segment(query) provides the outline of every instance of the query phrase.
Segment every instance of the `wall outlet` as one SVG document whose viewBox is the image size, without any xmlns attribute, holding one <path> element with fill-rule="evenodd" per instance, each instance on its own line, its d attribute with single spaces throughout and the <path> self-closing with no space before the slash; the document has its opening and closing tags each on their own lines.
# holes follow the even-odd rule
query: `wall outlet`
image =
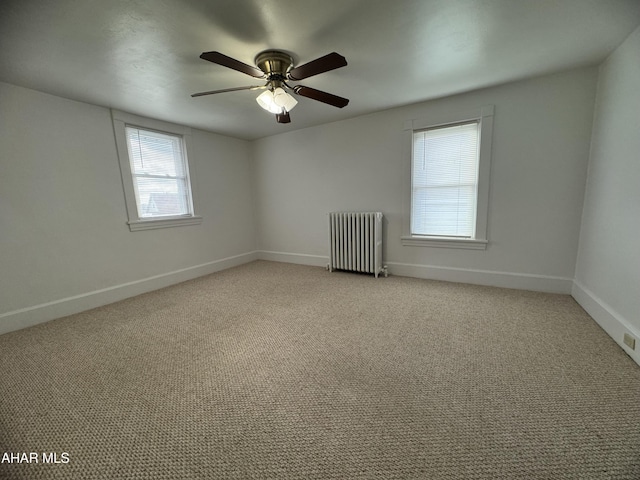
<svg viewBox="0 0 640 480">
<path fill-rule="evenodd" d="M 625 345 L 626 345 L 633 350 L 635 349 L 635 347 L 636 339 L 632 336 L 628 334 L 625 333 L 624 335 L 624 339 L 623 341 Z"/>
</svg>

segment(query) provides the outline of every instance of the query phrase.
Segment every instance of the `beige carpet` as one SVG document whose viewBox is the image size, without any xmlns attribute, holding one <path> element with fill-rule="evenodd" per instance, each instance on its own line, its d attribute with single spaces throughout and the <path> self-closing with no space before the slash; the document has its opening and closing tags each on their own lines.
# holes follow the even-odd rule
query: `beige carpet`
<svg viewBox="0 0 640 480">
<path fill-rule="evenodd" d="M 0 453 L 37 452 L 39 463 L 0 463 L 1 479 L 506 479 L 640 479 L 640 369 L 569 296 L 393 277 L 383 278 L 261 261 L 42 325 L 0 336 Z M 67 454 L 69 463 L 42 464 L 41 452 Z"/>
</svg>

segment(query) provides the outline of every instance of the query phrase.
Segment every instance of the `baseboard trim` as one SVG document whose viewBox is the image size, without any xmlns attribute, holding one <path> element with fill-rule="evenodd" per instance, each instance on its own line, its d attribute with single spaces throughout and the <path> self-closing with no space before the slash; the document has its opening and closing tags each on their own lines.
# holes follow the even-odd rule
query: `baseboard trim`
<svg viewBox="0 0 640 480">
<path fill-rule="evenodd" d="M 328 257 L 319 255 L 299 254 L 283 252 L 267 251 L 262 250 L 257 252 L 258 256 L 258 259 L 272 261 L 305 265 L 326 267 L 329 261 Z"/>
<path fill-rule="evenodd" d="M 572 290 L 573 280 L 569 278 L 529 274 L 445 267 L 394 262 L 383 262 L 388 268 L 389 274 L 409 277 L 493 286 L 553 293 L 570 294 Z M 290 263 L 326 267 L 330 260 L 327 256 L 268 251 L 260 250 L 258 254 L 258 259 Z"/>
<path fill-rule="evenodd" d="M 530 274 L 447 267 L 390 262 L 386 262 L 389 273 L 395 275 L 462 283 L 466 283 L 517 289 L 537 291 L 551 293 L 570 294 L 573 282 L 570 278 Z"/>
<path fill-rule="evenodd" d="M 574 280 L 571 295 L 576 301 L 621 348 L 640 366 L 640 332 L 631 325 L 625 318 L 620 315 L 609 305 L 587 288 L 579 282 Z M 636 349 L 633 350 L 623 343 L 624 333 L 629 333 L 637 339 L 636 344 Z"/>
<path fill-rule="evenodd" d="M 58 318 L 94 308 L 192 279 L 253 261 L 258 260 L 258 253 L 254 251 L 158 275 L 153 276 L 90 292 L 5 313 L 0 315 L 0 334 L 6 333 L 49 321 Z"/>
</svg>

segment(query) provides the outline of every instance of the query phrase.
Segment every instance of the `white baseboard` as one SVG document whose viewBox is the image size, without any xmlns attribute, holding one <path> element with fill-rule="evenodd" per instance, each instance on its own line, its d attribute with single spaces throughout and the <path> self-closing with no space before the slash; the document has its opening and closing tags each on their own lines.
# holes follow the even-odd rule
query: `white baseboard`
<svg viewBox="0 0 640 480">
<path fill-rule="evenodd" d="M 287 263 L 290 263 L 313 266 L 319 266 L 326 267 L 329 262 L 328 257 L 319 255 L 297 254 L 284 252 L 264 251 L 257 251 L 258 259 Z"/>
<path fill-rule="evenodd" d="M 609 305 L 580 283 L 574 280 L 571 294 L 578 303 L 600 326 L 636 363 L 640 365 L 640 332 L 636 329 L 624 318 L 620 315 Z M 636 339 L 636 348 L 633 350 L 623 343 L 624 333 L 632 334 Z"/>
<path fill-rule="evenodd" d="M 388 268 L 388 273 L 394 275 L 454 282 L 461 283 L 467 283 L 552 293 L 570 294 L 573 284 L 573 280 L 569 278 L 528 274 L 456 268 L 393 262 L 383 262 Z M 290 263 L 326 267 L 329 262 L 328 256 L 289 253 L 285 252 L 258 251 L 258 259 Z"/>
<path fill-rule="evenodd" d="M 411 277 L 490 286 L 555 293 L 570 294 L 573 282 L 571 278 L 517 273 L 447 267 L 399 263 L 395 262 L 386 262 L 390 274 Z"/>
<path fill-rule="evenodd" d="M 6 333 L 104 305 L 202 276 L 253 261 L 258 259 L 258 254 L 254 251 L 158 275 L 58 300 L 5 313 L 0 315 L 0 334 Z"/>
</svg>

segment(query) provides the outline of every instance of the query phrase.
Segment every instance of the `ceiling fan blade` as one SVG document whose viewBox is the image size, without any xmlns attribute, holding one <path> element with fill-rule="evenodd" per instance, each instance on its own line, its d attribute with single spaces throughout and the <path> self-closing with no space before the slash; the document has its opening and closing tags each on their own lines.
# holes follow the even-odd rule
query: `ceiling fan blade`
<svg viewBox="0 0 640 480">
<path fill-rule="evenodd" d="M 339 108 L 343 108 L 349 103 L 348 99 L 324 92 L 313 88 L 307 87 L 300 85 L 296 85 L 298 86 L 293 87 L 293 91 L 297 94 L 303 96 L 328 104 Z"/>
<path fill-rule="evenodd" d="M 200 56 L 200 58 L 232 69 L 246 74 L 256 78 L 264 78 L 265 76 L 263 71 L 255 67 L 246 64 L 237 60 L 215 51 L 211 52 L 203 52 Z"/>
<path fill-rule="evenodd" d="M 291 121 L 288 111 L 284 113 L 280 114 L 275 114 L 277 122 L 280 123 L 290 123 Z"/>
<path fill-rule="evenodd" d="M 294 68 L 288 72 L 287 77 L 292 80 L 302 80 L 312 76 L 348 65 L 346 59 L 334 51 L 324 56 L 302 65 Z"/>
<path fill-rule="evenodd" d="M 268 86 L 247 86 L 245 87 L 237 87 L 218 90 L 202 92 L 193 94 L 192 93 L 191 97 L 196 97 L 214 94 L 245 90 L 251 90 L 264 89 Z"/>
</svg>

